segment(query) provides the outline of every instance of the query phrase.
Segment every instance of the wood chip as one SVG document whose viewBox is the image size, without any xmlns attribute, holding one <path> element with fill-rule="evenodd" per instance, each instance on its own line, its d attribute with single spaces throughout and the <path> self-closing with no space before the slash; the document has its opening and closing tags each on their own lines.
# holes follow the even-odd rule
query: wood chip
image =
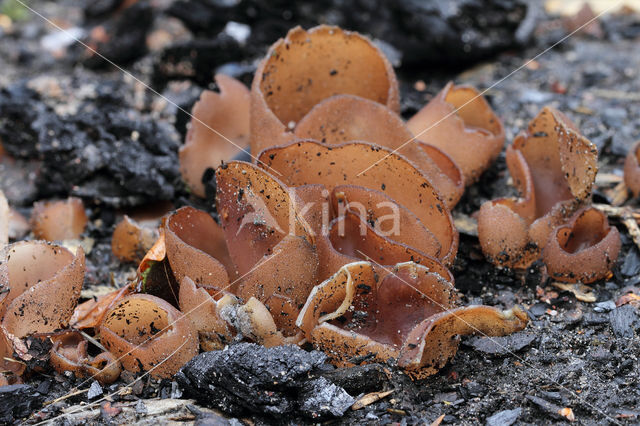
<svg viewBox="0 0 640 426">
<path fill-rule="evenodd" d="M 387 391 L 383 391 L 373 392 L 365 395 L 355 402 L 352 406 L 352 410 L 357 410 L 369 405 L 382 399 L 394 392 L 394 390 Z"/>
<path fill-rule="evenodd" d="M 444 414 L 439 417 L 433 422 L 429 425 L 432 426 L 439 426 L 442 422 L 445 416 Z"/>
<path fill-rule="evenodd" d="M 584 302 L 591 303 L 596 302 L 597 299 L 594 293 L 592 288 L 584 284 L 580 283 L 571 284 L 567 283 L 556 282 L 552 282 L 553 286 L 562 290 L 570 292 L 574 294 L 577 300 Z"/>
</svg>

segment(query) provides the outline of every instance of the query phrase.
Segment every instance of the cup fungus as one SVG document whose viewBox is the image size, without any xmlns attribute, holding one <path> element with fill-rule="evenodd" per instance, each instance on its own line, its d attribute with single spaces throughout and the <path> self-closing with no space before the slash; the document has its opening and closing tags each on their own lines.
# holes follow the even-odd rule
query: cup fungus
<svg viewBox="0 0 640 426">
<path fill-rule="evenodd" d="M 632 193 L 634 197 L 638 197 L 640 194 L 640 163 L 638 155 L 639 155 L 640 141 L 637 141 L 627 154 L 624 165 L 624 181 L 627 187 Z"/>
<path fill-rule="evenodd" d="M 465 184 L 469 185 L 477 180 L 501 152 L 505 137 L 503 125 L 482 95 L 475 88 L 468 86 L 457 86 L 450 82 L 443 88 L 441 92 L 411 118 L 407 123 L 408 129 L 418 138 L 423 141 L 439 148 L 450 156 L 457 164 L 463 172 Z"/>
<path fill-rule="evenodd" d="M 438 371 L 456 354 L 460 334 L 482 333 L 495 336 L 508 334 L 523 329 L 528 321 L 526 314 L 516 307 L 506 312 L 484 306 L 471 306 L 456 308 L 456 298 L 453 285 L 444 278 L 425 267 L 411 262 L 401 263 L 390 269 L 384 269 L 381 276 L 370 262 L 355 262 L 344 266 L 334 275 L 313 289 L 296 322 L 311 343 L 324 351 L 340 366 L 351 366 L 354 358 L 365 358 L 369 362 L 384 362 L 392 358 L 397 359 L 400 366 L 416 377 L 425 377 Z"/>
<path fill-rule="evenodd" d="M 124 214 L 124 217 L 116 226 L 113 233 L 111 245 L 113 254 L 120 260 L 124 262 L 140 261 L 149 248 L 153 245 L 158 236 L 158 232 L 154 227 L 150 227 L 136 221 Z"/>
<path fill-rule="evenodd" d="M 525 268 L 540 257 L 541 250 L 545 247 L 553 230 L 558 226 L 564 224 L 578 208 L 587 203 L 597 170 L 597 148 L 580 134 L 574 124 L 563 114 L 550 107 L 545 107 L 529 124 L 528 130 L 519 134 L 507 150 L 506 159 L 514 184 L 521 194 L 521 199 L 506 198 L 489 201 L 483 204 L 478 214 L 478 236 L 485 256 L 496 265 L 521 268 Z"/>
<path fill-rule="evenodd" d="M 59 241 L 73 239 L 77 239 L 84 231 L 88 220 L 84 210 L 83 202 L 79 198 L 71 197 L 69 199 L 49 202 L 35 202 L 31 219 L 33 233 L 37 238 L 49 241 Z"/>
<path fill-rule="evenodd" d="M 180 168 L 184 181 L 195 194 L 201 197 L 205 197 L 205 192 L 202 178 L 206 169 L 210 167 L 215 168 L 223 162 L 229 161 L 249 146 L 249 122 L 250 100 L 249 90 L 240 82 L 228 76 L 221 74 L 216 74 L 215 80 L 220 90 L 219 94 L 208 90 L 203 91 L 198 102 L 193 106 L 191 123 L 186 137 L 185 144 L 179 151 Z"/>
<path fill-rule="evenodd" d="M 292 131 L 298 122 L 320 101 L 337 94 L 349 94 L 369 99 L 384 105 L 397 113 L 399 109 L 398 85 L 392 66 L 378 48 L 367 39 L 357 33 L 345 31 L 337 27 L 322 25 L 307 31 L 297 27 L 289 31 L 286 37 L 273 44 L 256 70 L 251 89 L 251 151 L 256 155 L 266 148 L 288 142 L 296 138 Z"/>
<path fill-rule="evenodd" d="M 415 167 L 400 155 L 378 146 L 362 142 L 352 142 L 328 147 L 317 141 L 308 140 L 295 142 L 284 146 L 271 148 L 262 152 L 259 158 L 264 165 L 282 173 L 284 182 L 288 185 L 294 187 L 312 184 L 323 184 L 330 192 L 340 185 L 350 184 L 380 191 L 385 194 L 395 202 L 413 212 L 435 237 L 441 248 L 437 258 L 449 266 L 453 261 L 457 252 L 458 236 L 449 211 L 439 194 L 428 179 Z M 425 253 L 432 256 L 436 253 Z"/>
<path fill-rule="evenodd" d="M 192 322 L 179 311 L 162 299 L 150 295 L 134 294 L 124 298 L 106 314 L 99 329 L 100 342 L 119 359 L 126 370 L 134 372 L 150 371 L 153 377 L 166 378 L 173 376 L 178 369 L 198 353 L 198 344 L 197 331 L 193 329 Z"/>
<path fill-rule="evenodd" d="M 456 163 L 439 148 L 416 140 L 400 117 L 382 104 L 352 95 L 336 95 L 321 101 L 302 119 L 295 129 L 295 135 L 301 139 L 312 139 L 331 145 L 352 141 L 365 141 L 394 150 L 405 157 L 428 178 L 437 189 L 450 209 L 458 202 L 465 190 L 461 172 Z"/>
<path fill-rule="evenodd" d="M 547 267 L 549 275 L 557 281 L 590 283 L 603 278 L 608 274 L 617 258 L 621 247 L 621 243 L 618 230 L 614 227 L 609 226 L 606 215 L 602 212 L 594 208 L 585 208 L 575 213 L 567 225 L 560 226 L 554 230 L 543 252 L 543 260 Z"/>
<path fill-rule="evenodd" d="M 51 364 L 58 373 L 62 374 L 68 371 L 72 371 L 76 377 L 89 377 L 94 378 L 102 384 L 111 384 L 120 377 L 121 369 L 120 363 L 111 352 L 103 352 L 94 357 L 88 356 L 88 342 L 79 332 L 70 331 L 57 335 L 51 336 L 51 340 L 53 344 L 50 354 L 50 360 Z"/>
<path fill-rule="evenodd" d="M 3 261 L 0 265 L 0 287 L 9 289 L 2 308 L 2 327 L 5 333 L 15 344 L 16 340 L 33 334 L 42 334 L 51 333 L 66 328 L 75 308 L 84 280 L 85 260 L 83 251 L 80 247 L 75 255 L 65 248 L 39 241 L 27 241 L 12 244 L 6 247 L 2 255 Z"/>
</svg>

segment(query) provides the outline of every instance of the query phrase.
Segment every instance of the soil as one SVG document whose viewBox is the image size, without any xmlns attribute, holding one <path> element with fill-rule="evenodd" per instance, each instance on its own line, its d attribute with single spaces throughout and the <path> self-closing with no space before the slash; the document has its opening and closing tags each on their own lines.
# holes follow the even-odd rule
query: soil
<svg viewBox="0 0 640 426">
<path fill-rule="evenodd" d="M 459 254 L 453 272 L 464 304 L 482 303 L 506 308 L 518 303 L 526 309 L 532 322 L 524 331 L 495 341 L 477 337 L 465 338 L 455 358 L 441 372 L 418 383 L 389 365 L 353 369 L 337 373 L 326 364 L 308 378 L 338 384 L 354 398 L 371 391 L 394 390 L 391 394 L 359 410 L 347 410 L 335 423 L 428 424 L 439 419 L 444 424 L 554 424 L 567 422 L 565 407 L 570 409 L 579 424 L 637 424 L 640 420 L 640 312 L 631 304 L 616 307 L 616 301 L 628 291 L 637 290 L 640 282 L 640 253 L 622 224 L 612 220 L 622 234 L 623 250 L 611 278 L 591 285 L 595 302 L 580 302 L 573 293 L 553 287 L 539 263 L 524 271 L 499 270 L 484 260 L 472 226 L 461 233 Z M 86 238 L 91 239 L 85 297 L 124 284 L 134 265 L 121 265 L 110 252 L 110 237 L 118 210 L 158 200 L 171 200 L 176 207 L 187 204 L 211 210 L 211 202 L 194 199 L 180 183 L 175 151 L 183 137 L 188 117 L 179 109 L 145 90 L 142 84 L 89 54 L 86 49 L 66 43 L 61 34 L 37 16 L 24 13 L 14 1 L 11 9 L 0 9 L 14 18 L 10 28 L 0 27 L 0 138 L 16 162 L 0 164 L 0 185 L 12 203 L 27 214 L 34 199 L 72 194 L 82 196 L 92 216 Z M 404 117 L 413 114 L 449 80 L 489 89 L 485 95 L 504 123 L 508 142 L 548 103 L 566 113 L 600 150 L 600 173 L 610 178 L 598 180 L 594 202 L 613 203 L 613 186 L 621 179 L 624 154 L 640 136 L 640 14 L 630 12 L 601 18 L 601 35 L 579 33 L 527 63 L 566 34 L 561 20 L 538 13 L 529 37 L 515 36 L 527 14 L 520 11 L 519 23 L 507 22 L 510 41 L 474 51 L 473 66 L 446 54 L 437 61 L 402 60 L 404 52 L 390 44 L 385 48 L 398 58 Z M 114 11 L 120 1 L 101 1 L 85 11 L 74 2 L 28 2 L 31 7 L 66 28 L 90 29 L 99 24 L 113 37 L 106 43 L 115 61 L 183 109 L 189 109 L 204 86 L 212 87 L 212 71 L 227 72 L 248 83 L 255 68 L 255 59 L 265 52 L 267 45 L 297 23 L 313 24 L 313 13 L 301 8 L 284 20 L 273 9 L 249 8 L 262 2 L 236 2 L 249 20 L 237 10 L 209 29 L 185 18 L 181 3 L 164 0 L 151 3 L 142 2 L 124 16 Z M 286 423 L 314 422 L 314 418 L 294 409 L 273 415 L 233 403 L 233 419 L 210 409 L 226 409 L 224 404 L 183 399 L 184 382 L 142 380 L 133 384 L 131 391 L 86 410 L 82 406 L 133 382 L 134 378 L 125 374 L 119 382 L 104 389 L 94 383 L 83 383 L 84 392 L 42 407 L 42 403 L 65 395 L 82 381 L 45 371 L 28 375 L 26 385 L 0 394 L 0 406 L 13 411 L 0 421 L 35 423 L 69 411 L 74 414 L 54 421 L 64 424 L 163 421 Z M 512 193 L 503 156 L 468 190 L 453 214 L 459 220 L 468 219 L 484 201 Z M 218 34 L 230 19 L 237 19 L 260 36 L 250 47 L 232 36 Z M 172 409 L 152 416 L 148 408 L 165 398 Z M 71 170 L 62 166 L 80 158 L 94 169 Z M 47 129 L 58 131 L 63 147 L 48 144 Z M 226 1 L 193 2 L 197 4 L 225 5 Z M 102 132 L 99 136 L 87 130 L 92 124 Z M 121 144 L 136 144 L 136 154 Z M 138 144 L 132 132 L 145 136 Z M 340 9 L 324 9 L 324 17 Z M 637 208 L 637 201 L 629 200 L 625 204 Z M 157 146 L 144 142 L 156 137 Z M 18 102 L 9 102 L 17 92 Z"/>
</svg>

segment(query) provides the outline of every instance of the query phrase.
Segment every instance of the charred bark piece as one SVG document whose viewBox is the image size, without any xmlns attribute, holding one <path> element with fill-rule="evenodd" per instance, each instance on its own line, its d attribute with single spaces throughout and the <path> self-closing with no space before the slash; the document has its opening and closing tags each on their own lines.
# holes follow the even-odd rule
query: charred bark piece
<svg viewBox="0 0 640 426">
<path fill-rule="evenodd" d="M 0 138 L 6 151 L 13 157 L 41 161 L 41 166 L 36 183 L 39 198 L 63 197 L 71 195 L 98 200 L 110 206 L 118 207 L 138 205 L 149 201 L 173 198 L 179 177 L 177 153 L 178 141 L 174 130 L 168 125 L 155 121 L 133 109 L 126 101 L 126 92 L 132 88 L 121 80 L 96 83 L 94 96 L 81 99 L 69 99 L 70 112 L 62 116 L 48 105 L 49 101 L 60 104 L 60 100 L 50 99 L 27 87 L 29 83 L 20 83 L 0 91 Z M 76 89 L 86 83 L 80 79 L 74 79 L 69 82 L 70 89 Z"/>
<path fill-rule="evenodd" d="M 353 403 L 353 399 L 340 387 L 325 378 L 314 377 L 326 360 L 326 355 L 317 351 L 307 352 L 297 346 L 291 345 L 268 348 L 250 343 L 241 343 L 220 351 L 205 352 L 195 357 L 182 368 L 176 376 L 178 382 L 188 395 L 192 396 L 204 404 L 210 405 L 234 415 L 250 412 L 273 415 L 290 414 L 311 417 L 341 416 Z"/>
<path fill-rule="evenodd" d="M 0 423 L 5 424 L 9 424 L 28 415 L 41 405 L 44 398 L 30 385 L 22 384 L 16 384 L 0 387 Z"/>
</svg>

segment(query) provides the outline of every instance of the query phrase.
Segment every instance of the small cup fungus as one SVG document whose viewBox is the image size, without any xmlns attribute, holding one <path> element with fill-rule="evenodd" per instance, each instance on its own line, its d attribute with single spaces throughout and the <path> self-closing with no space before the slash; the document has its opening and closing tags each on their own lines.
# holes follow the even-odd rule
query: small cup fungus
<svg viewBox="0 0 640 426">
<path fill-rule="evenodd" d="M 494 308 L 483 306 L 471 306 L 456 308 L 456 299 L 453 285 L 444 278 L 425 267 L 411 262 L 398 264 L 392 269 L 383 268 L 383 275 L 370 262 L 355 262 L 344 266 L 334 275 L 313 289 L 296 322 L 311 343 L 324 351 L 340 366 L 351 366 L 353 358 L 366 357 L 368 362 L 384 362 L 391 358 L 397 358 L 400 366 L 416 377 L 425 377 L 438 371 L 456 354 L 460 335 L 479 333 L 496 336 L 508 334 L 523 329 L 528 321 L 526 314 L 517 307 L 504 312 Z"/>
<path fill-rule="evenodd" d="M 547 267 L 549 275 L 557 281 L 589 283 L 604 278 L 611 270 L 618 256 L 621 246 L 621 242 L 618 230 L 610 226 L 604 213 L 594 208 L 587 208 L 576 212 L 567 225 L 560 226 L 554 230 L 543 252 L 543 260 Z"/>
<path fill-rule="evenodd" d="M 35 202 L 31 220 L 33 233 L 37 238 L 49 241 L 60 241 L 79 238 L 84 231 L 87 224 L 88 219 L 85 213 L 83 202 L 79 198 L 71 197 L 65 200 L 46 202 Z"/>
<path fill-rule="evenodd" d="M 251 90 L 251 152 L 256 155 L 266 148 L 292 141 L 295 137 L 292 131 L 300 120 L 320 101 L 337 94 L 349 94 L 369 99 L 384 105 L 397 113 L 399 109 L 398 83 L 391 64 L 377 47 L 362 35 L 335 27 L 322 25 L 306 31 L 299 27 L 290 30 L 286 37 L 273 44 L 256 71 Z"/>
<path fill-rule="evenodd" d="M 179 155 L 182 177 L 189 188 L 197 195 L 201 197 L 205 197 L 205 190 L 202 181 L 203 174 L 207 168 L 215 168 L 223 162 L 229 161 L 249 146 L 249 104 L 250 100 L 249 91 L 241 82 L 222 74 L 218 74 L 214 77 L 221 93 L 206 90 L 201 94 L 200 99 L 193 107 L 191 124 L 186 137 L 185 144 L 180 150 Z"/>
<path fill-rule="evenodd" d="M 103 384 L 109 384 L 117 380 L 121 372 L 121 365 L 111 352 L 103 352 L 94 357 L 90 357 L 87 350 L 88 346 L 88 342 L 79 332 L 69 331 L 59 335 L 55 335 L 50 338 L 53 344 L 50 354 L 50 360 L 51 364 L 58 373 L 62 374 L 68 371 L 72 371 L 76 377 L 89 377 L 94 378 Z"/>
<path fill-rule="evenodd" d="M 475 88 L 468 86 L 457 86 L 449 82 L 442 91 L 408 121 L 407 126 L 412 133 L 419 139 L 439 148 L 450 156 L 462 170 L 467 186 L 476 181 L 495 159 L 503 148 L 505 136 L 502 122 L 493 111 L 483 96 Z"/>
<path fill-rule="evenodd" d="M 540 257 L 541 250 L 545 247 L 553 230 L 558 226 L 564 224 L 573 213 L 588 201 L 597 170 L 597 148 L 580 134 L 574 124 L 563 114 L 550 107 L 545 107 L 529 124 L 528 130 L 519 134 L 512 145 L 507 150 L 507 164 L 516 187 L 521 193 L 521 199 L 506 198 L 489 201 L 482 205 L 478 217 L 478 236 L 485 256 L 496 265 L 521 268 L 525 268 Z"/>
<path fill-rule="evenodd" d="M 197 332 L 193 327 L 192 322 L 179 311 L 162 299 L 144 294 L 134 294 L 124 298 L 105 315 L 99 330 L 101 343 L 120 360 L 125 369 L 132 372 L 151 371 L 152 377 L 165 378 L 173 376 L 178 369 L 198 353 L 198 343 Z"/>
</svg>

